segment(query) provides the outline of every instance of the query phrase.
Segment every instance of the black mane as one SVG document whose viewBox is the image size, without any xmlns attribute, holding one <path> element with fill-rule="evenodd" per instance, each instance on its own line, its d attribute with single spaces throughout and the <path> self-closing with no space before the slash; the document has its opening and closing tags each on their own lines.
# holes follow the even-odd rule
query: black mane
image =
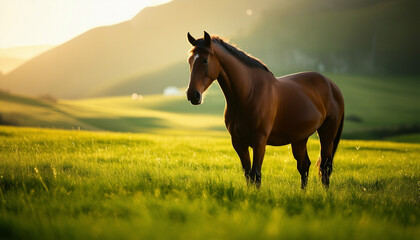
<svg viewBox="0 0 420 240">
<path fill-rule="evenodd" d="M 217 42 L 223 46 L 230 54 L 234 56 L 243 63 L 251 67 L 257 67 L 265 70 L 271 73 L 267 66 L 258 59 L 251 56 L 239 49 L 226 42 L 222 39 L 216 36 L 212 36 L 212 40 Z"/>
</svg>

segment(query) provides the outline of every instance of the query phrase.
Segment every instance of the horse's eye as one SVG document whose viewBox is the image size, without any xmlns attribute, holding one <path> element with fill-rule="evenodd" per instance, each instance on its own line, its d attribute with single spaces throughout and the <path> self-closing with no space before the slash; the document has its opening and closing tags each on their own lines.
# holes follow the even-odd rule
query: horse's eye
<svg viewBox="0 0 420 240">
<path fill-rule="evenodd" d="M 207 64 L 208 62 L 207 58 L 206 60 L 205 58 L 203 61 L 204 64 Z"/>
</svg>

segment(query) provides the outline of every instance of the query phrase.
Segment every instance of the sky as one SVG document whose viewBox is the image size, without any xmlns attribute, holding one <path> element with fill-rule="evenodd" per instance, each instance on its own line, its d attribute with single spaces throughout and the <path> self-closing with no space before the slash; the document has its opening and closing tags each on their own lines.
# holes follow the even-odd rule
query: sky
<svg viewBox="0 0 420 240">
<path fill-rule="evenodd" d="M 169 2 L 171 0 L 0 0 L 0 48 L 7 48 L 21 46 L 46 45 L 58 45 L 75 37 L 90 29 L 95 27 L 114 24 L 131 19 L 133 17 L 145 7 Z"/>
</svg>

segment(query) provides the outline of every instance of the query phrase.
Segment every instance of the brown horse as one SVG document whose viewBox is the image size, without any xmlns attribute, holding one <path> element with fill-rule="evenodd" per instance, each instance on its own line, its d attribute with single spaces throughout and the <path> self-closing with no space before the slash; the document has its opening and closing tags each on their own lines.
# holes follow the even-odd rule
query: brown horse
<svg viewBox="0 0 420 240">
<path fill-rule="evenodd" d="M 301 176 L 301 188 L 306 188 L 310 163 L 307 151 L 307 140 L 317 130 L 321 146 L 320 157 L 317 163 L 323 185 L 328 188 L 333 165 L 333 159 L 342 131 L 344 115 L 344 104 L 343 97 L 338 87 L 330 80 L 317 72 L 303 72 L 276 78 L 261 61 L 252 57 L 216 36 L 211 36 L 204 31 L 204 38 L 195 39 L 188 33 L 188 40 L 194 46 L 190 51 L 189 61 L 191 74 L 187 95 L 188 100 L 195 105 L 202 104 L 202 93 L 217 79 L 226 99 L 225 118 L 225 124 L 231 136 L 232 145 L 240 158 L 247 182 L 255 183 L 259 187 L 261 183 L 261 169 L 267 144 L 277 146 L 291 144 L 293 155 L 297 162 L 297 168 Z M 251 167 L 249 147 L 253 148 L 253 162 Z"/>
</svg>

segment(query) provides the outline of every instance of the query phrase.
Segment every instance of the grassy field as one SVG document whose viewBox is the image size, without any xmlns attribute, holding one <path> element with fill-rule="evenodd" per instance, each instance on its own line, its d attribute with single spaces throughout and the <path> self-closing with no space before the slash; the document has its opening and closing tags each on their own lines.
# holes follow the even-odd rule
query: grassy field
<svg viewBox="0 0 420 240">
<path fill-rule="evenodd" d="M 231 147 L 228 136 L 211 131 L 198 133 L 188 132 L 182 134 L 144 134 L 51 130 L 31 128 L 0 127 L 0 238 L 11 239 L 257 239 L 420 239 L 420 144 L 345 140 L 341 142 L 337 153 L 329 191 L 325 191 L 318 180 L 314 166 L 319 150 L 317 140 L 309 140 L 309 155 L 312 161 L 307 191 L 300 191 L 300 177 L 290 150 L 287 146 L 267 149 L 263 167 L 263 182 L 260 191 L 247 186 L 241 171 L 239 160 Z"/>
</svg>

